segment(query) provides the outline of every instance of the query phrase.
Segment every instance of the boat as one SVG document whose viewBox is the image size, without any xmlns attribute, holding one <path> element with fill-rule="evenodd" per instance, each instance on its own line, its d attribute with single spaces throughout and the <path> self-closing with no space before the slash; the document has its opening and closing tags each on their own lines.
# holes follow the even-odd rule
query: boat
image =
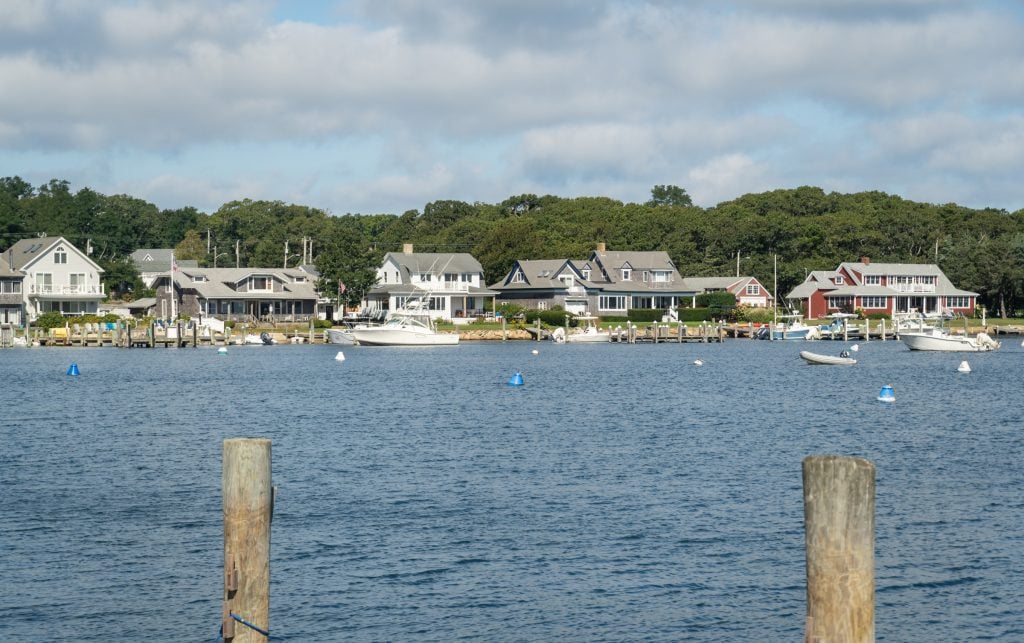
<svg viewBox="0 0 1024 643">
<path fill-rule="evenodd" d="M 862 328 L 851 324 L 852 320 L 857 319 L 858 315 L 847 313 L 833 313 L 827 317 L 832 320 L 829 324 L 822 324 L 819 328 L 819 333 L 822 339 L 832 339 L 853 340 L 860 339 L 862 334 Z"/>
<path fill-rule="evenodd" d="M 611 332 L 606 330 L 604 331 L 600 330 L 597 325 L 598 318 L 584 315 L 575 317 L 580 326 L 575 332 L 570 332 L 565 334 L 564 339 L 565 343 L 586 343 L 611 342 Z"/>
<path fill-rule="evenodd" d="M 994 350 L 1000 347 L 1000 343 L 994 340 L 986 333 L 982 332 L 973 337 L 966 334 L 953 334 L 943 327 L 939 326 L 916 331 L 905 331 L 900 333 L 900 338 L 910 350 L 954 352 L 985 352 Z"/>
<path fill-rule="evenodd" d="M 374 326 L 356 327 L 352 329 L 352 336 L 356 344 L 370 346 L 421 346 L 454 345 L 459 343 L 459 334 L 438 332 L 427 314 L 412 314 L 403 312 L 394 314 L 383 324 Z"/>
<path fill-rule="evenodd" d="M 898 334 L 905 332 L 917 332 L 930 331 L 936 327 L 932 322 L 935 318 L 928 318 L 924 315 L 916 311 L 893 313 L 891 317 L 894 330 Z"/>
<path fill-rule="evenodd" d="M 802 320 L 803 316 L 799 314 L 789 314 L 778 316 L 781 320 L 759 335 L 760 338 L 775 340 L 797 340 L 818 339 L 820 335 L 817 327 L 809 326 L 805 325 Z"/>
<path fill-rule="evenodd" d="M 824 355 L 815 353 L 808 351 L 800 351 L 800 357 L 806 361 L 809 365 L 853 365 L 857 363 L 857 359 L 851 358 L 849 352 L 844 350 L 838 356 Z"/>
</svg>

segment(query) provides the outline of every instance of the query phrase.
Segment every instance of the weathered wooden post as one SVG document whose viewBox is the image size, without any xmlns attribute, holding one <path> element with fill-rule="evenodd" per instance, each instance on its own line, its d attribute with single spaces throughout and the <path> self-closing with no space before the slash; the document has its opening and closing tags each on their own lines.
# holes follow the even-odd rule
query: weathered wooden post
<svg viewBox="0 0 1024 643">
<path fill-rule="evenodd" d="M 870 461 L 860 458 L 825 455 L 806 457 L 803 461 L 803 480 L 806 550 L 807 596 L 807 641 L 860 643 L 874 641 L 874 546 L 875 468 Z"/>
<path fill-rule="evenodd" d="M 879 321 L 881 321 L 880 331 L 881 335 L 881 341 L 886 341 L 886 323 L 884 318 L 883 318 Z"/>
<path fill-rule="evenodd" d="M 271 483 L 271 441 L 267 439 L 250 439 L 236 438 L 223 440 L 222 488 L 224 524 L 224 555 L 223 638 L 238 643 L 261 643 L 269 638 L 270 530 L 273 508 L 273 489 Z"/>
</svg>

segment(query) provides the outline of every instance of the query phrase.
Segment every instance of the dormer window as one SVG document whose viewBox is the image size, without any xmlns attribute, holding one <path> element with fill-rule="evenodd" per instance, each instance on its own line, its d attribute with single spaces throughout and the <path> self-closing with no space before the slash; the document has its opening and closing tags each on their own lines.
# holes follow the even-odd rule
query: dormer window
<svg viewBox="0 0 1024 643">
<path fill-rule="evenodd" d="M 250 278 L 250 291 L 272 291 L 272 279 L 268 276 L 254 276 Z"/>
<path fill-rule="evenodd" d="M 835 284 L 838 285 L 843 285 L 845 284 L 845 280 L 844 276 L 838 274 L 835 278 Z"/>
<path fill-rule="evenodd" d="M 623 268 L 621 271 L 621 279 L 624 281 L 631 281 L 631 269 L 627 268 Z"/>
<path fill-rule="evenodd" d="M 200 283 L 209 281 L 205 275 L 193 275 L 191 280 L 195 283 Z"/>
<path fill-rule="evenodd" d="M 303 276 L 295 276 L 293 280 L 294 283 L 306 283 L 307 279 Z"/>
<path fill-rule="evenodd" d="M 517 270 L 514 274 L 511 281 L 513 283 L 524 283 L 525 279 L 523 273 Z"/>
<path fill-rule="evenodd" d="M 54 253 L 54 264 L 67 264 L 67 254 L 66 250 L 62 247 L 58 247 Z"/>
<path fill-rule="evenodd" d="M 588 281 L 590 280 L 591 270 L 588 268 L 581 270 L 583 278 L 584 279 Z"/>
</svg>

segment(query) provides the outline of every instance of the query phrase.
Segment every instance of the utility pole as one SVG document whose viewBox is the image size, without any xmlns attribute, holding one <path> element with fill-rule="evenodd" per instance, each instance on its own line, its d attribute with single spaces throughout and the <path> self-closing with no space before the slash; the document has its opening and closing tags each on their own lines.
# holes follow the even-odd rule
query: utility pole
<svg viewBox="0 0 1024 643">
<path fill-rule="evenodd" d="M 737 249 L 736 260 L 736 277 L 738 278 L 740 275 L 740 257 L 741 251 Z"/>
<path fill-rule="evenodd" d="M 209 228 L 207 230 L 207 252 L 208 256 L 210 254 L 211 244 L 211 232 Z"/>
<path fill-rule="evenodd" d="M 283 268 L 287 270 L 287 266 L 289 251 L 289 243 L 287 238 L 284 243 L 284 257 Z"/>
<path fill-rule="evenodd" d="M 235 255 L 236 253 L 236 269 L 240 267 L 240 240 L 236 240 Z"/>
</svg>

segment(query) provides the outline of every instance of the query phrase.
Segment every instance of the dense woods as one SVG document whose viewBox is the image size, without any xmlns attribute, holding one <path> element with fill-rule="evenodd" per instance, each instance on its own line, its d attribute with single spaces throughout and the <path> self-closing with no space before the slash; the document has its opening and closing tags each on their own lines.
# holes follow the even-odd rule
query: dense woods
<svg viewBox="0 0 1024 643">
<path fill-rule="evenodd" d="M 482 262 L 489 284 L 503 277 L 514 259 L 585 258 L 600 240 L 611 250 L 665 250 L 684 276 L 734 275 L 737 271 L 773 283 L 773 256 L 778 257 L 778 291 L 783 296 L 812 270 L 827 270 L 865 255 L 877 262 L 937 263 L 958 287 L 978 292 L 991 314 L 1012 315 L 1024 306 L 1024 209 L 1016 212 L 914 202 L 880 192 L 837 194 L 811 186 L 746 195 L 707 209 L 693 205 L 684 188 L 655 185 L 650 200 L 640 205 L 601 197 L 568 198 L 522 194 L 494 204 L 439 200 L 401 214 L 349 214 L 335 217 L 316 207 L 272 201 L 235 200 L 208 214 L 189 207 L 165 211 L 143 200 L 125 195 L 103 195 L 85 187 L 74 192 L 67 181 L 57 180 L 35 187 L 18 177 L 0 178 L 0 249 L 36 234 L 63 235 L 81 248 L 91 247 L 93 257 L 105 270 L 108 289 L 125 292 L 136 279 L 126 256 L 138 248 L 176 247 L 181 258 L 194 258 L 204 265 L 236 265 L 255 266 L 296 266 L 311 239 L 313 262 L 321 272 L 324 292 L 333 292 L 339 279 L 347 285 L 346 297 L 354 304 L 371 284 L 383 254 L 411 241 L 422 252 L 469 252 Z"/>
</svg>

